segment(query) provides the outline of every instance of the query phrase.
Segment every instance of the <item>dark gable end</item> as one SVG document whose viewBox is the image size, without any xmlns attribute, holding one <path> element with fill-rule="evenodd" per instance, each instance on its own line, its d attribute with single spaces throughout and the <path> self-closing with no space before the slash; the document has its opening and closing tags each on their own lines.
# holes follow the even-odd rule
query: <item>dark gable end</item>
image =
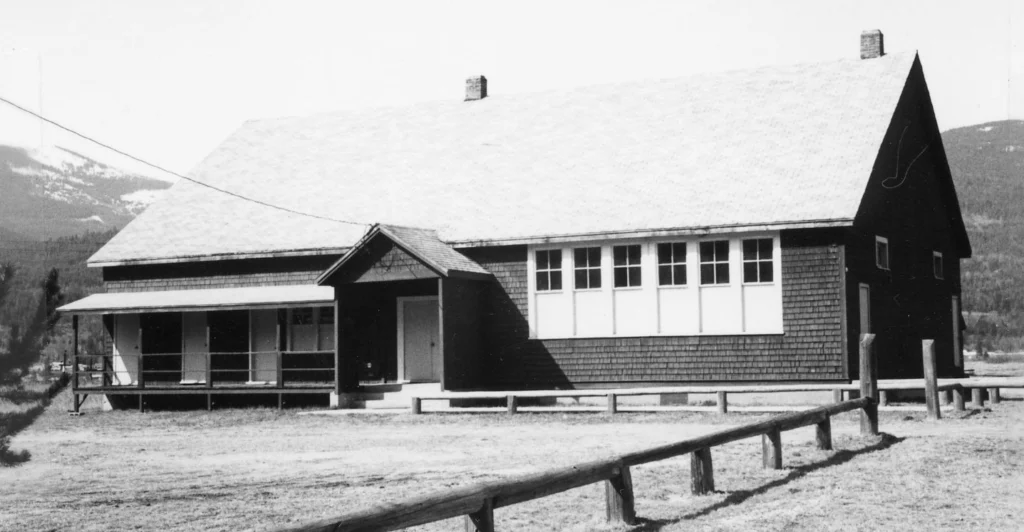
<svg viewBox="0 0 1024 532">
<path fill-rule="evenodd" d="M 884 231 L 894 226 L 909 225 L 929 233 L 920 236 L 932 246 L 951 235 L 956 257 L 970 258 L 972 251 L 942 141 L 920 59 L 916 57 L 885 135 L 880 144 L 879 152 L 854 222 L 854 227 L 861 230 Z M 925 218 L 925 211 L 930 211 L 925 219 L 907 220 L 908 205 Z"/>
<path fill-rule="evenodd" d="M 959 377 L 961 371 L 954 366 L 953 329 L 960 324 L 954 317 L 953 298 L 960 296 L 960 259 L 971 257 L 971 249 L 920 60 L 915 58 L 905 86 L 883 139 L 855 219 L 847 237 L 848 348 L 851 354 L 851 368 L 857 368 L 857 347 L 860 330 L 860 304 L 858 296 L 861 285 L 867 285 L 870 292 L 870 325 L 879 359 L 880 378 L 921 378 L 921 340 L 934 339 L 941 377 Z M 879 268 L 875 262 L 875 237 L 888 239 L 889 268 Z M 941 253 L 944 275 L 937 280 L 933 268 L 934 253 Z"/>
</svg>

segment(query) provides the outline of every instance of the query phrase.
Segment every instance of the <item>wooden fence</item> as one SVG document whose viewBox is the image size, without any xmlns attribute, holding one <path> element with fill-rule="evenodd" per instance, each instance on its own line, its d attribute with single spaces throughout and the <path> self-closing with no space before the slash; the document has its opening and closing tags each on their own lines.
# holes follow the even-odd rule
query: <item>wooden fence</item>
<svg viewBox="0 0 1024 532">
<path fill-rule="evenodd" d="M 371 531 L 394 530 L 464 516 L 468 531 L 490 532 L 495 529 L 493 513 L 495 509 L 551 495 L 598 482 L 605 483 L 606 516 L 609 521 L 634 524 L 636 519 L 630 467 L 691 454 L 691 492 L 699 495 L 715 491 L 711 448 L 751 437 L 761 436 L 764 468 L 778 469 L 782 467 L 781 432 L 812 425 L 816 426 L 816 444 L 819 449 L 832 449 L 831 417 L 839 413 L 861 410 L 861 434 L 878 435 L 877 386 L 872 335 L 865 335 L 861 343 L 861 376 L 861 398 L 781 416 L 681 441 L 641 450 L 606 459 L 499 481 L 479 483 L 438 494 L 426 495 L 350 513 L 286 530 L 310 532 Z"/>
</svg>

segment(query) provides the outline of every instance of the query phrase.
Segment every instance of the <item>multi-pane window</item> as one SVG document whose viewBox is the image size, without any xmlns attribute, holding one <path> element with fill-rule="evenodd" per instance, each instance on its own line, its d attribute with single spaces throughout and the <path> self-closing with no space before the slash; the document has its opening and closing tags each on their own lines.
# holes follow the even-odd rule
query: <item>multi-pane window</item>
<svg viewBox="0 0 1024 532">
<path fill-rule="evenodd" d="M 687 284 L 686 257 L 686 243 L 681 242 L 677 243 L 660 243 L 657 245 L 658 261 L 658 282 L 660 286 L 678 286 Z"/>
<path fill-rule="evenodd" d="M 597 289 L 601 287 L 601 247 L 574 248 L 574 264 L 575 288 L 579 290 L 586 289 Z"/>
<path fill-rule="evenodd" d="M 887 238 L 879 236 L 876 236 L 875 252 L 876 258 L 876 266 L 881 269 L 886 270 L 890 270 L 890 265 L 889 244 Z"/>
<path fill-rule="evenodd" d="M 637 287 L 641 286 L 641 245 L 626 245 L 624 246 L 614 246 L 613 251 L 614 283 L 614 287 Z"/>
<path fill-rule="evenodd" d="M 932 258 L 934 278 L 938 279 L 944 279 L 943 262 L 943 256 L 941 252 L 934 251 L 933 254 L 933 260 Z"/>
<path fill-rule="evenodd" d="M 755 239 L 743 240 L 742 244 L 743 258 L 743 283 L 769 283 L 773 281 L 773 241 L 770 237 L 762 239 Z"/>
<path fill-rule="evenodd" d="M 562 289 L 562 273 L 561 269 L 562 257 L 561 250 L 542 250 L 536 252 L 536 291 L 550 291 Z"/>
<path fill-rule="evenodd" d="M 702 285 L 725 284 L 729 284 L 729 242 L 726 240 L 701 242 L 699 246 L 700 256 L 700 273 Z"/>
</svg>

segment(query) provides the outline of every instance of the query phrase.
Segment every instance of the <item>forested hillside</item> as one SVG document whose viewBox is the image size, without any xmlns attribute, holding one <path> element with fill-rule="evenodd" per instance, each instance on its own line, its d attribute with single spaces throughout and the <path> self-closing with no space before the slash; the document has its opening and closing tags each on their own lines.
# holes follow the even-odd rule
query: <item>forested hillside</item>
<svg viewBox="0 0 1024 532">
<path fill-rule="evenodd" d="M 969 317 L 968 348 L 979 333 L 987 336 L 990 348 L 1024 349 L 1024 120 L 994 122 L 950 130 L 943 133 L 943 139 L 973 250 L 973 258 L 963 261 L 963 306 Z"/>
</svg>

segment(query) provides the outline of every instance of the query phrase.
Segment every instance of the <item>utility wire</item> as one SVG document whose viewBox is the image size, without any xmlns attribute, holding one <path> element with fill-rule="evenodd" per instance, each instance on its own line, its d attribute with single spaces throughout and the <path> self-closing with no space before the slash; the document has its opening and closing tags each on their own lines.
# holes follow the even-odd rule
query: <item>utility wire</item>
<svg viewBox="0 0 1024 532">
<path fill-rule="evenodd" d="M 132 155 L 95 139 L 63 125 L 0 96 L 1 101 L 11 106 L 69 133 L 133 160 L 174 176 L 231 196 L 267 207 L 294 214 L 327 221 L 367 227 L 371 224 L 332 218 L 295 210 L 266 202 L 223 189 L 167 169 Z"/>
</svg>

